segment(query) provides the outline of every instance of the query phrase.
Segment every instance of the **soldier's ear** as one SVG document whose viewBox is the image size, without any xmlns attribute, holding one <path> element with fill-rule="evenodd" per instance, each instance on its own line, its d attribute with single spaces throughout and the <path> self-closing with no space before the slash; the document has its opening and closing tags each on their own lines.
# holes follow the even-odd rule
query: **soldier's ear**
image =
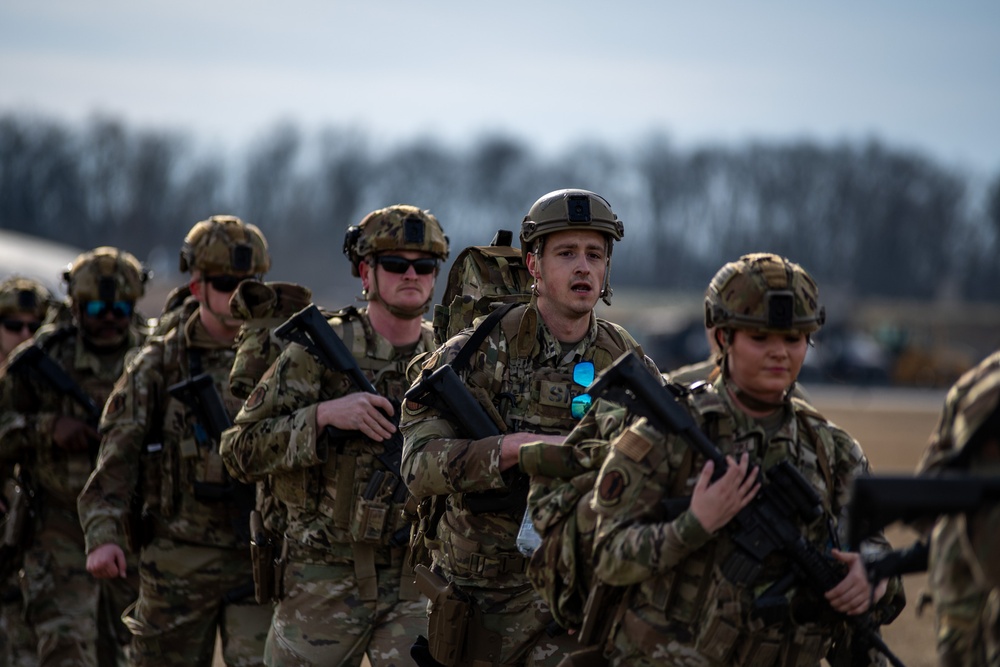
<svg viewBox="0 0 1000 667">
<path fill-rule="evenodd" d="M 530 275 L 537 280 L 538 276 L 537 270 L 538 268 L 538 259 L 536 254 L 532 253 L 528 253 L 526 259 L 526 263 L 527 269 Z"/>
</svg>

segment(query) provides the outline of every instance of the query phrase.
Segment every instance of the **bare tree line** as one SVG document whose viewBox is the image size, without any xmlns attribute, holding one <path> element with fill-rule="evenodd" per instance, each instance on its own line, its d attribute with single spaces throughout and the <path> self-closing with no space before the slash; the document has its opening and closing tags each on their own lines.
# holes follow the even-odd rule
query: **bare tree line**
<svg viewBox="0 0 1000 667">
<path fill-rule="evenodd" d="M 614 285 L 700 291 L 720 264 L 748 251 L 766 250 L 784 254 L 807 267 L 828 292 L 848 296 L 1000 302 L 1000 177 L 960 173 L 925 156 L 879 143 L 823 145 L 807 141 L 678 149 L 664 136 L 652 136 L 637 146 L 578 145 L 555 157 L 541 157 L 520 139 L 502 136 L 482 137 L 459 149 L 427 139 L 380 149 L 364 134 L 333 129 L 308 136 L 292 124 L 278 125 L 234 155 L 221 155 L 180 133 L 134 129 L 113 118 L 96 118 L 79 125 L 16 114 L 0 115 L 0 228 L 31 233 L 83 247 L 114 244 L 172 270 L 181 237 L 194 222 L 214 213 L 233 213 L 261 227 L 271 242 L 276 278 L 317 285 L 348 274 L 341 250 L 344 230 L 374 208 L 402 201 L 430 209 L 443 222 L 455 248 L 486 242 L 497 228 L 516 229 L 532 202 L 544 192 L 561 187 L 582 187 L 604 194 L 627 226 L 625 240 L 614 252 Z"/>
</svg>

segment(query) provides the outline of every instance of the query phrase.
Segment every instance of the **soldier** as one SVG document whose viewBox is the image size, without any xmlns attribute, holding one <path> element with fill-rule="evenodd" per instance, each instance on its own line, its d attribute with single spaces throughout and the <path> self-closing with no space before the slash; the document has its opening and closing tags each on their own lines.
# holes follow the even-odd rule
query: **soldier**
<svg viewBox="0 0 1000 667">
<path fill-rule="evenodd" d="M 942 517 L 935 525 L 931 534 L 928 582 L 932 595 L 936 617 L 938 659 L 941 667 L 962 666 L 975 667 L 1000 664 L 1000 520 L 1000 506 L 994 502 L 971 514 Z M 948 393 L 942 413 L 920 467 L 921 472 L 933 474 L 945 470 L 996 476 L 1000 471 L 1000 352 L 995 352 L 960 378 Z"/>
<path fill-rule="evenodd" d="M 428 641 L 430 654 L 440 660 L 454 646 L 459 665 L 554 665 L 575 646 L 568 634 L 550 636 L 552 616 L 525 576 L 526 559 L 514 546 L 525 509 L 525 497 L 508 490 L 525 485 L 517 463 L 521 444 L 540 441 L 560 443 L 586 410 L 588 397 L 583 391 L 594 375 L 625 351 L 642 349 L 623 328 L 595 317 L 593 310 L 599 298 L 610 299 L 610 266 L 613 244 L 623 237 L 623 225 L 604 198 L 587 190 L 569 189 L 550 192 L 534 202 L 522 224 L 519 242 L 533 280 L 531 301 L 506 311 L 498 322 L 489 318 L 445 343 L 423 366 L 424 377 L 445 364 L 457 365 L 456 371 L 504 435 L 471 440 L 455 416 L 407 400 L 401 422 L 405 440 L 402 470 L 409 489 L 418 499 L 445 498 L 442 517 L 433 525 L 420 527 L 431 548 L 432 571 L 442 584 L 457 587 L 474 610 L 466 632 L 441 619 L 443 605 L 435 603 L 429 607 Z M 468 363 L 454 363 L 462 349 Z M 652 360 L 647 360 L 650 372 L 659 377 Z M 477 501 L 486 497 L 486 509 Z"/>
<path fill-rule="evenodd" d="M 606 653 L 614 665 L 754 666 L 783 665 L 819 665 L 836 639 L 847 645 L 843 618 L 897 602 L 898 579 L 888 596 L 886 581 L 870 586 L 860 553 L 840 551 L 838 530 L 850 479 L 868 471 L 868 463 L 858 443 L 790 392 L 803 362 L 811 335 L 826 321 L 816 285 L 802 267 L 773 254 L 751 254 L 725 265 L 713 278 L 705 295 L 706 320 L 722 353 L 719 379 L 687 396 L 688 410 L 729 462 L 726 472 L 713 482 L 714 463 L 703 460 L 679 435 L 659 433 L 646 419 L 623 419 L 610 440 L 611 449 L 596 480 L 592 505 L 599 516 L 595 539 L 596 576 L 604 583 L 628 588 L 615 617 Z M 765 559 L 760 574 L 743 585 L 728 567 L 738 555 L 728 525 L 782 462 L 791 462 L 818 495 L 824 517 L 798 528 L 815 548 L 841 564 L 846 576 L 823 597 L 785 574 L 791 570 L 789 559 L 777 551 Z M 665 497 L 691 496 L 689 508 L 667 518 L 658 510 Z M 865 549 L 888 548 L 880 537 Z"/>
<path fill-rule="evenodd" d="M 103 440 L 98 465 L 79 497 L 80 520 L 86 535 L 87 570 L 100 580 L 114 580 L 130 572 L 125 557 L 126 545 L 140 556 L 141 584 L 138 599 L 123 618 L 133 636 L 132 665 L 211 665 L 217 633 L 223 638 L 223 657 L 228 665 L 260 665 L 270 608 L 256 604 L 252 595 L 252 574 L 246 526 L 253 503 L 253 490 L 234 483 L 226 474 L 218 450 L 218 421 L 227 422 L 240 406 L 228 391 L 228 377 L 235 353 L 233 345 L 240 323 L 230 315 L 229 298 L 242 280 L 262 275 L 271 267 L 266 242 L 259 229 L 233 216 L 217 215 L 195 224 L 186 236 L 180 254 L 180 270 L 190 273 L 190 295 L 172 316 L 173 326 L 148 340 L 116 384 L 102 419 Z M 197 378 L 208 379 L 201 394 L 193 391 Z M 213 403 L 223 415 L 212 413 Z"/>
<path fill-rule="evenodd" d="M 435 216 L 411 205 L 396 205 L 373 211 L 346 232 L 344 248 L 354 276 L 360 278 L 367 307 L 342 309 L 327 320 L 331 331 L 345 343 L 354 361 L 371 381 L 379 395 L 359 391 L 347 373 L 327 367 L 303 345 L 289 344 L 266 372 L 245 403 L 222 447 L 226 463 L 233 474 L 252 481 L 270 477 L 271 492 L 285 508 L 283 593 L 275 608 L 264 654 L 267 665 L 360 665 L 365 654 L 375 667 L 410 664 L 409 646 L 424 624 L 424 605 L 412 584 L 412 573 L 402 576 L 406 539 L 397 535 L 402 523 L 400 512 L 406 497 L 398 472 L 387 464 L 398 403 L 407 387 L 405 370 L 412 357 L 432 349 L 432 327 L 420 317 L 429 309 L 440 263 L 448 257 L 449 242 Z"/>
<path fill-rule="evenodd" d="M 27 620 L 36 632 L 39 665 L 111 665 L 129 639 L 128 633 L 118 620 L 123 609 L 135 598 L 136 578 L 96 583 L 85 571 L 84 542 L 75 501 L 92 470 L 99 442 L 97 423 L 101 407 L 126 364 L 126 357 L 141 341 L 141 333 L 131 326 L 136 300 L 142 296 L 148 274 L 136 258 L 120 249 L 101 247 L 78 256 L 64 274 L 71 307 L 72 320 L 43 326 L 37 333 L 33 344 L 17 347 L 0 374 L 0 411 L 16 414 L 0 435 L 0 459 L 19 461 L 34 485 L 38 519 L 32 545 L 25 553 L 21 584 Z"/>
<path fill-rule="evenodd" d="M 24 620 L 22 612 L 23 608 L 17 573 L 21 559 L 21 545 L 0 544 L 1 557 L 0 564 L 0 667 L 30 667 L 37 664 L 36 637 Z M 40 283 L 28 278 L 15 276 L 0 282 L 0 366 L 18 345 L 32 338 L 45 319 L 51 300 L 50 292 Z M 2 497 L 0 501 L 0 516 L 5 522 L 12 519 L 5 514 L 11 509 L 9 504 L 14 498 Z M 0 467 L 0 477 L 13 482 L 13 466 L 7 464 Z M 0 415 L 1 421 L 6 415 Z M 0 430 L 6 428 L 0 424 Z"/>
</svg>

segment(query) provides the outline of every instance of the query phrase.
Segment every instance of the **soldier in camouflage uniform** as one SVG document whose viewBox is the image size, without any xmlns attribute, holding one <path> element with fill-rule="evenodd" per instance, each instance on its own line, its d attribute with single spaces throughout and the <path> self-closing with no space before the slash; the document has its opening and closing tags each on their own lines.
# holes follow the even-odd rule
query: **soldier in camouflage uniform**
<svg viewBox="0 0 1000 667">
<path fill-rule="evenodd" d="M 0 546 L 5 560 L 0 563 L 0 667 L 31 667 L 37 664 L 37 641 L 32 630 L 25 621 L 22 611 L 23 607 L 18 578 L 21 556 L 20 549 L 15 553 Z M 50 292 L 39 282 L 28 278 L 15 276 L 0 282 L 0 366 L 18 345 L 32 338 L 45 319 L 51 300 Z M 1 497 L 0 502 L 0 518 L 7 520 L 6 514 L 11 498 Z M 3 464 L 0 468 L 0 477 L 6 481 L 13 473 L 13 465 Z M 0 413 L 0 424 L 8 416 Z"/>
<path fill-rule="evenodd" d="M 406 495 L 397 474 L 380 459 L 396 429 L 393 420 L 407 385 L 405 371 L 411 358 L 432 348 L 432 327 L 420 317 L 429 309 L 440 262 L 448 257 L 448 240 L 435 216 L 412 205 L 396 205 L 370 212 L 359 224 L 348 229 L 343 247 L 355 276 L 360 278 L 367 307 L 340 310 L 327 320 L 379 394 L 359 392 L 347 374 L 326 367 L 302 345 L 288 344 L 249 397 L 224 441 L 223 452 L 229 470 L 247 481 L 270 478 L 271 492 L 286 509 L 284 591 L 275 608 L 264 657 L 267 665 L 359 665 L 366 654 L 373 667 L 411 664 L 408 649 L 424 624 L 424 604 L 412 583 L 412 572 L 403 575 L 406 540 L 401 511 Z"/>
<path fill-rule="evenodd" d="M 27 620 L 37 635 L 39 665 L 111 665 L 128 640 L 128 634 L 117 618 L 135 596 L 136 577 L 96 583 L 85 571 L 84 538 L 77 513 L 76 499 L 93 468 L 99 440 L 96 417 L 126 364 L 126 357 L 141 341 L 141 334 L 131 326 L 136 300 L 143 295 L 147 273 L 133 255 L 114 248 L 102 247 L 78 256 L 65 273 L 73 321 L 42 326 L 31 345 L 15 349 L 0 377 L 0 413 L 15 413 L 16 419 L 6 423 L 0 437 L 0 459 L 19 460 L 28 471 L 36 490 L 39 519 L 32 546 L 25 553 L 21 582 Z M 12 372 L 11 367 L 34 347 L 41 349 L 79 388 L 81 401 L 44 380 L 35 370 Z"/>
<path fill-rule="evenodd" d="M 860 553 L 839 551 L 839 528 L 850 480 L 868 471 L 868 463 L 858 443 L 790 392 L 805 357 L 810 334 L 819 329 L 826 318 L 814 281 L 800 266 L 773 254 L 752 254 L 724 266 L 712 280 L 706 294 L 706 326 L 714 327 L 722 358 L 720 378 L 685 398 L 689 411 L 730 462 L 726 472 L 713 483 L 714 468 L 677 435 L 664 435 L 643 418 L 591 424 L 597 437 L 610 438 L 611 449 L 597 477 L 592 505 L 598 515 L 595 543 L 596 576 L 605 583 L 629 588 L 617 613 L 606 653 L 614 665 L 732 666 L 813 666 L 828 654 L 835 640 L 847 642 L 843 615 L 866 613 L 874 599 L 880 607 L 897 601 L 898 581 L 870 586 Z M 788 559 L 778 552 L 766 559 L 760 575 L 750 587 L 729 582 L 720 569 L 734 549 L 726 524 L 753 498 L 772 467 L 782 461 L 791 461 L 821 497 L 824 517 L 801 527 L 804 537 L 819 550 L 844 565 L 845 578 L 822 597 L 791 580 L 785 591 L 762 593 L 791 569 Z M 661 499 L 691 495 L 690 507 L 671 519 L 659 511 Z M 889 548 L 881 536 L 862 546 L 866 551 Z M 772 607 L 753 607 L 765 599 Z M 877 658 L 863 656 L 861 665 Z"/>
<path fill-rule="evenodd" d="M 525 573 L 527 560 L 514 546 L 525 509 L 524 499 L 504 504 L 503 498 L 517 498 L 510 489 L 524 484 L 517 461 L 520 445 L 540 441 L 560 444 L 585 411 L 585 387 L 574 382 L 574 369 L 579 366 L 599 371 L 625 351 L 642 349 L 623 328 L 594 316 L 597 299 L 610 300 L 610 263 L 613 243 L 623 237 L 623 225 L 604 198 L 590 191 L 570 189 L 548 193 L 536 201 L 522 223 L 520 240 L 528 269 L 534 279 L 531 302 L 511 308 L 487 333 L 473 353 L 468 366 L 456 371 L 502 432 L 502 436 L 470 440 L 454 416 L 407 400 L 400 425 L 406 438 L 402 470 L 411 492 L 419 499 L 444 498 L 443 514 L 435 525 L 421 524 L 421 537 L 430 547 L 434 573 L 472 599 L 475 626 L 463 637 L 444 637 L 438 630 L 445 625 L 433 620 L 442 614 L 441 604 L 430 605 L 429 650 L 439 661 L 445 646 L 457 645 L 458 665 L 554 665 L 575 646 L 570 635 L 558 633 L 548 608 L 533 589 Z M 423 366 L 423 375 L 453 361 L 474 333 L 471 328 L 448 340 Z M 495 496 L 507 507 L 473 513 L 482 491 Z M 659 377 L 654 364 L 647 359 L 651 373 Z"/>
<path fill-rule="evenodd" d="M 992 503 L 972 514 L 943 517 L 936 523 L 931 534 L 928 583 L 932 594 L 936 617 L 939 664 L 943 667 L 980 667 L 1000 665 L 1000 505 Z M 949 391 L 941 416 L 919 469 L 924 473 L 934 474 L 942 470 L 997 476 L 1000 472 L 1000 352 L 995 352 L 964 375 Z"/>
<path fill-rule="evenodd" d="M 222 654 L 227 665 L 260 665 L 271 607 L 254 603 L 251 562 L 247 536 L 247 517 L 253 505 L 253 489 L 233 483 L 225 472 L 216 441 L 209 435 L 207 419 L 168 389 L 198 376 L 207 376 L 230 420 L 241 403 L 228 392 L 228 377 L 235 353 L 233 344 L 241 323 L 230 315 L 229 299 L 241 281 L 265 273 L 270 265 L 266 242 L 259 229 L 233 216 L 217 215 L 193 225 L 180 252 L 180 270 L 190 272 L 190 295 L 179 307 L 172 327 L 147 341 L 115 386 L 102 418 L 103 439 L 98 465 L 79 497 L 80 519 L 86 533 L 87 569 L 101 580 L 113 580 L 127 573 L 125 546 L 139 551 L 141 582 L 138 600 L 123 618 L 133 636 L 133 665 L 211 665 L 218 632 L 223 642 Z"/>
</svg>

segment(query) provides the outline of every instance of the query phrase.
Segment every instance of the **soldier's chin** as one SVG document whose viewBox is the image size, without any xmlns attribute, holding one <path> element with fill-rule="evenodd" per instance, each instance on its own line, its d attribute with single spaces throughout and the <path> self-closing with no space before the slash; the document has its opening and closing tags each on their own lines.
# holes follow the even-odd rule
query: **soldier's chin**
<svg viewBox="0 0 1000 667">
<path fill-rule="evenodd" d="M 94 335 L 89 336 L 89 340 L 92 345 L 98 348 L 109 349 L 118 347 L 124 343 L 128 332 L 124 331 L 107 329 L 101 331 Z"/>
</svg>

